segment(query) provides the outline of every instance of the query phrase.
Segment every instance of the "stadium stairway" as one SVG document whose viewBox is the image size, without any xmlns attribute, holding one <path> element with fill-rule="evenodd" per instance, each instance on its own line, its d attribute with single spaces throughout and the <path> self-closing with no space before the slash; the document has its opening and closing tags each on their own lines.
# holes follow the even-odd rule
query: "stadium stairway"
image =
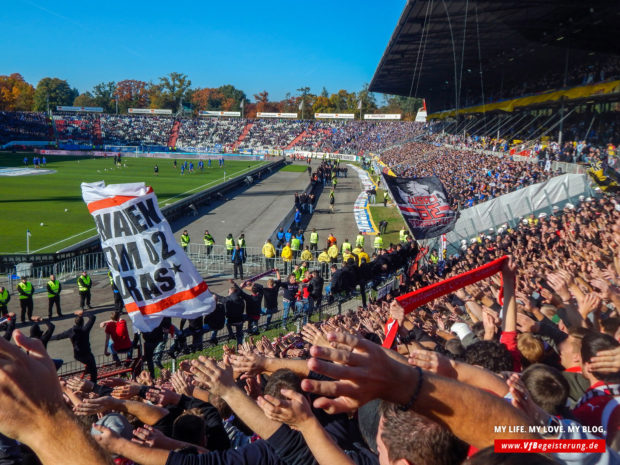
<svg viewBox="0 0 620 465">
<path fill-rule="evenodd" d="M 176 120 L 173 125 L 171 133 L 168 142 L 168 147 L 175 147 L 178 138 L 181 125 L 180 121 Z"/>
<path fill-rule="evenodd" d="M 94 120 L 93 127 L 93 141 L 95 145 L 102 145 L 103 141 L 102 137 L 101 124 L 100 120 L 101 119 L 97 118 Z"/>
<path fill-rule="evenodd" d="M 254 123 L 252 122 L 248 122 L 244 128 L 238 139 L 235 142 L 232 147 L 233 151 L 237 149 L 237 148 L 240 144 L 245 138 L 248 134 L 250 130 Z"/>
<path fill-rule="evenodd" d="M 285 148 L 285 150 L 288 150 L 292 148 L 307 136 L 308 132 L 312 126 L 312 124 L 301 133 L 290 142 Z"/>
</svg>

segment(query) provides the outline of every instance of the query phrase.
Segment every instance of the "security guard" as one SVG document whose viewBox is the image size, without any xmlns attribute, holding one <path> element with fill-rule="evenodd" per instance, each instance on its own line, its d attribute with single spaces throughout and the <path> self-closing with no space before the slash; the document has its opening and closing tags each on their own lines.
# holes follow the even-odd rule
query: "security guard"
<svg viewBox="0 0 620 465">
<path fill-rule="evenodd" d="M 8 312 L 7 306 L 9 301 L 11 297 L 9 291 L 5 287 L 1 286 L 0 287 L 0 316 L 6 316 Z"/>
<path fill-rule="evenodd" d="M 187 254 L 187 250 L 190 242 L 190 237 L 187 230 L 184 230 L 184 231 L 180 238 L 182 247 L 185 253 L 186 252 Z"/>
<path fill-rule="evenodd" d="M 308 246 L 306 245 L 302 252 L 301 253 L 301 260 L 308 261 L 312 261 L 314 257 L 313 256 L 312 252 L 310 251 Z"/>
<path fill-rule="evenodd" d="M 86 304 L 90 310 L 92 309 L 91 302 L 91 293 L 92 281 L 90 277 L 85 270 L 84 270 L 77 280 L 78 289 L 80 297 L 80 306 L 83 311 Z"/>
<path fill-rule="evenodd" d="M 209 232 L 208 230 L 205 230 L 204 237 L 204 243 L 206 247 L 206 251 L 207 255 L 210 255 L 212 251 L 215 241 L 213 237 Z"/>
<path fill-rule="evenodd" d="M 346 250 L 350 251 L 352 250 L 352 246 L 347 237 L 342 244 L 341 247 L 341 253 L 342 251 L 343 255 Z"/>
<path fill-rule="evenodd" d="M 114 281 L 113 276 L 111 271 L 108 271 L 108 277 L 113 291 L 114 297 L 114 301 L 115 309 L 117 312 L 121 312 L 123 308 L 124 305 L 121 294 Z"/>
<path fill-rule="evenodd" d="M 382 237 L 378 233 L 374 240 L 374 243 L 375 253 L 377 253 L 381 250 L 382 250 L 384 246 Z"/>
<path fill-rule="evenodd" d="M 318 252 L 318 247 L 319 235 L 315 228 L 313 228 L 313 229 L 310 236 L 310 251 L 314 253 Z"/>
<path fill-rule="evenodd" d="M 19 294 L 20 305 L 21 309 L 21 322 L 25 324 L 26 315 L 28 315 L 28 319 L 31 320 L 33 312 L 33 300 L 34 288 L 31 282 L 28 281 L 26 277 L 22 277 L 21 282 L 17 286 Z"/>
<path fill-rule="evenodd" d="M 293 259 L 297 259 L 298 256 L 300 251 L 301 246 L 301 242 L 299 238 L 295 236 L 293 236 L 290 242 L 290 246 L 293 253 Z"/>
<path fill-rule="evenodd" d="M 233 236 L 230 232 L 226 237 L 225 241 L 225 245 L 228 257 L 232 256 L 233 251 L 235 246 Z"/>
<path fill-rule="evenodd" d="M 320 270 L 321 274 L 321 276 L 327 276 L 329 267 L 330 259 L 330 258 L 327 252 L 328 248 L 324 248 L 322 252 L 319 254 L 317 259 L 321 266 Z"/>
<path fill-rule="evenodd" d="M 403 243 L 407 241 L 407 238 L 408 232 L 404 225 L 400 230 L 399 233 L 399 241 Z"/>
<path fill-rule="evenodd" d="M 336 244 L 334 243 L 328 248 L 327 252 L 330 258 L 330 262 L 332 263 L 336 263 L 338 256 L 338 248 Z"/>
<path fill-rule="evenodd" d="M 265 266 L 266 270 L 270 270 L 274 268 L 276 252 L 274 247 L 271 241 L 271 239 L 267 239 L 264 245 L 263 244 L 262 252 L 265 258 Z"/>
<path fill-rule="evenodd" d="M 355 243 L 356 247 L 363 247 L 364 245 L 365 239 L 364 235 L 360 232 L 359 232 L 356 238 L 356 239 Z"/>
<path fill-rule="evenodd" d="M 52 314 L 53 306 L 56 305 L 56 310 L 58 317 L 62 316 L 60 302 L 61 283 L 56 278 L 54 274 L 52 274 L 47 284 L 48 300 L 49 304 L 48 309 L 48 316 L 51 320 Z"/>
<path fill-rule="evenodd" d="M 292 260 L 293 256 L 293 252 L 291 248 L 290 243 L 287 242 L 285 246 L 283 248 L 281 254 L 284 266 L 284 274 L 287 275 L 288 273 L 288 268 L 289 264 Z"/>
<path fill-rule="evenodd" d="M 246 243 L 245 238 L 243 232 L 239 237 L 237 241 L 237 243 L 242 250 L 243 250 L 243 255 L 245 259 L 246 256 Z"/>
</svg>

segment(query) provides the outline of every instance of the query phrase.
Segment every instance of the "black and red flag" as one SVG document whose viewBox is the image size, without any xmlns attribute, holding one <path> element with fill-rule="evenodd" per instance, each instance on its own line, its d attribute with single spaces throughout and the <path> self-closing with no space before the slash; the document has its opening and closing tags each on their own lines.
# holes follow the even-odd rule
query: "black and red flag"
<svg viewBox="0 0 620 465">
<path fill-rule="evenodd" d="M 452 231 L 458 217 L 458 212 L 451 209 L 449 197 L 440 180 L 436 177 L 407 178 L 390 176 L 383 173 L 383 179 L 390 192 L 392 198 L 400 210 L 413 236 L 418 240 L 432 238 Z"/>
</svg>

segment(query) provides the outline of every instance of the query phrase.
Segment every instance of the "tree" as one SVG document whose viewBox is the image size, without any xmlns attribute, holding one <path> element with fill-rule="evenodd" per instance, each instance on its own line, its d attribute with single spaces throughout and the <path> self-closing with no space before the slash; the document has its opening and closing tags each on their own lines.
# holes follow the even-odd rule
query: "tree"
<svg viewBox="0 0 620 465">
<path fill-rule="evenodd" d="M 384 100 L 384 104 L 380 109 L 381 112 L 386 113 L 399 113 L 403 114 L 403 120 L 414 120 L 418 110 L 422 105 L 422 99 L 413 97 L 406 97 L 390 95 L 383 95 Z"/>
<path fill-rule="evenodd" d="M 96 106 L 95 103 L 93 96 L 90 92 L 85 92 L 76 97 L 73 102 L 73 106 L 84 107 L 92 106 Z"/>
<path fill-rule="evenodd" d="M 360 91 L 357 95 L 358 99 L 358 103 L 361 99 L 362 105 L 362 113 L 366 114 L 367 113 L 375 112 L 377 109 L 376 99 L 374 93 L 370 93 L 368 89 L 369 87 L 368 83 L 365 83 Z M 359 113 L 359 103 L 356 108 Z"/>
<path fill-rule="evenodd" d="M 277 106 L 274 102 L 269 102 L 268 91 L 264 91 L 254 95 L 254 99 L 256 100 L 256 112 L 273 112 L 278 110 Z"/>
<path fill-rule="evenodd" d="M 182 100 L 189 100 L 190 94 L 191 81 L 186 74 L 174 72 L 172 72 L 167 76 L 161 77 L 158 85 L 153 87 L 154 94 L 152 98 L 151 107 L 153 107 L 153 100 L 157 101 L 161 108 L 169 108 L 174 111 L 178 111 Z"/>
<path fill-rule="evenodd" d="M 220 86 L 217 90 L 225 97 L 222 103 L 222 110 L 228 110 L 226 111 L 234 110 L 238 111 L 241 109 L 240 105 L 241 101 L 245 101 L 247 105 L 248 98 L 242 90 L 236 89 L 232 84 Z M 247 107 L 246 109 L 246 115 L 247 113 Z"/>
<path fill-rule="evenodd" d="M 35 90 L 33 86 L 25 81 L 23 77 L 18 73 L 14 73 L 8 76 L 0 76 L 0 110 L 5 111 L 31 111 L 33 107 Z"/>
<path fill-rule="evenodd" d="M 110 82 L 102 82 L 94 86 L 92 94 L 93 96 L 93 106 L 103 107 L 104 112 L 111 113 L 115 112 L 115 99 L 116 83 L 112 81 Z"/>
<path fill-rule="evenodd" d="M 47 77 L 40 80 L 34 94 L 34 111 L 45 111 L 47 108 L 49 98 L 49 108 L 54 109 L 58 106 L 68 106 L 72 105 L 74 100 L 78 95 L 78 91 L 70 87 L 66 80 L 62 80 L 58 78 L 51 78 Z"/>
<path fill-rule="evenodd" d="M 119 106 L 119 112 L 126 112 L 128 108 L 146 108 L 149 103 L 149 94 L 147 88 L 147 83 L 143 81 L 127 79 L 117 83 L 113 96 L 118 98 Z"/>
</svg>

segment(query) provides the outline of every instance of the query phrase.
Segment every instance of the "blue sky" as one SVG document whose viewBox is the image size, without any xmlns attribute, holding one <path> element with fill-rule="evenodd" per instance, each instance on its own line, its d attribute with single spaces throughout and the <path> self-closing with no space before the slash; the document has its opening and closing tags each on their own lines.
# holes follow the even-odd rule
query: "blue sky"
<svg viewBox="0 0 620 465">
<path fill-rule="evenodd" d="M 34 85 L 43 77 L 61 77 L 82 92 L 103 81 L 119 81 L 125 79 L 153 80 L 172 71 L 188 73 L 194 87 L 214 87 L 230 83 L 243 90 L 250 96 L 265 89 L 273 101 L 283 98 L 286 92 L 307 85 L 318 94 L 324 85 L 331 94 L 342 88 L 355 92 L 371 79 L 405 4 L 405 0 L 287 1 L 154 1 L 110 0 L 103 2 L 48 0 L 15 0 L 4 5 L 0 24 L 3 40 L 0 74 L 20 73 Z"/>
</svg>

